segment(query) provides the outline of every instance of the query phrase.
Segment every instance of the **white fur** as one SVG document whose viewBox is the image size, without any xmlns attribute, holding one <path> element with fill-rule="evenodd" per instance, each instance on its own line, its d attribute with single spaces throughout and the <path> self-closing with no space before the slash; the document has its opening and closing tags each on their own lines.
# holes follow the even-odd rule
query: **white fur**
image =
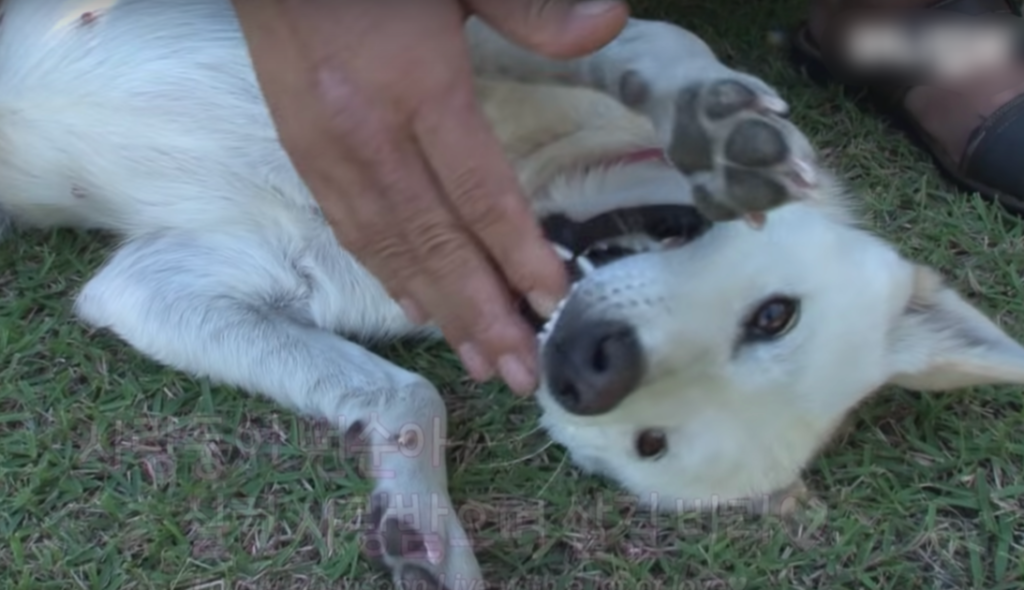
<svg viewBox="0 0 1024 590">
<path fill-rule="evenodd" d="M 98 11 L 91 23 L 74 18 L 87 4 L 52 0 L 6 0 L 0 34 L 0 209 L 23 225 L 101 229 L 121 235 L 124 243 L 82 291 L 74 307 L 84 322 L 112 330 L 141 352 L 172 367 L 270 397 L 297 412 L 333 420 L 342 430 L 360 422 L 373 445 L 394 447 L 381 456 L 376 487 L 398 511 L 402 495 L 420 502 L 413 510 L 419 527 L 447 549 L 433 566 L 448 582 L 480 579 L 479 568 L 450 505 L 443 454 L 395 452 L 400 433 L 415 428 L 423 445 L 444 440 L 447 420 L 444 402 L 429 381 L 364 349 L 358 342 L 427 333 L 410 325 L 376 280 L 338 246 L 310 195 L 279 146 L 228 0 L 122 0 Z M 885 383 L 936 389 L 991 383 L 1024 383 L 1024 349 L 925 270 L 901 258 L 891 246 L 853 225 L 839 184 L 825 175 L 818 202 L 794 203 L 773 211 L 761 232 L 740 222 L 724 223 L 686 247 L 636 255 L 596 270 L 572 294 L 593 316 L 626 320 L 638 330 L 650 367 L 642 386 L 609 414 L 582 419 L 562 410 L 543 387 L 537 394 L 545 426 L 584 468 L 609 475 L 641 499 L 669 510 L 771 494 L 789 486 L 851 408 Z M 566 79 L 605 92 L 561 95 L 552 87 L 535 91 L 530 116 L 571 122 L 578 145 L 528 151 L 531 123 L 500 97 L 534 90 L 480 84 L 486 107 L 506 145 L 523 147 L 515 162 L 540 214 L 560 210 L 578 218 L 621 205 L 691 201 L 688 180 L 670 167 L 647 163 L 586 172 L 572 165 L 584 153 L 670 142 L 674 127 L 673 99 L 688 85 L 724 76 L 744 81 L 766 96 L 779 97 L 764 81 L 726 68 L 695 35 L 667 24 L 633 20 L 618 40 L 588 59 L 552 62 L 514 48 L 474 21 L 468 29 L 479 73 L 531 82 Z M 752 305 L 778 291 L 804 298 L 799 323 L 786 337 L 770 344 L 734 348 L 738 326 Z M 627 72 L 650 84 L 650 98 L 639 107 L 651 122 L 638 122 L 617 101 Z M 670 450 L 656 462 L 639 460 L 633 447 L 639 430 L 665 428 Z M 548 102 L 566 112 L 543 115 Z"/>
</svg>

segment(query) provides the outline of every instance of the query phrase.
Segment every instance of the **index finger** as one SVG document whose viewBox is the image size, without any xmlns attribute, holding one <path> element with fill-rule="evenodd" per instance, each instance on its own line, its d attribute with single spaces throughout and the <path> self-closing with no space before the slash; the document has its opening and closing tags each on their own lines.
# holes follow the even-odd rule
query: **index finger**
<svg viewBox="0 0 1024 590">
<path fill-rule="evenodd" d="M 545 317 L 549 316 L 569 287 L 563 263 L 546 239 L 514 172 L 488 121 L 478 105 L 473 87 L 467 74 L 466 84 L 450 87 L 444 97 L 423 106 L 416 119 L 417 138 L 449 201 L 461 219 L 487 251 L 512 288 L 527 299 L 536 312 Z"/>
</svg>

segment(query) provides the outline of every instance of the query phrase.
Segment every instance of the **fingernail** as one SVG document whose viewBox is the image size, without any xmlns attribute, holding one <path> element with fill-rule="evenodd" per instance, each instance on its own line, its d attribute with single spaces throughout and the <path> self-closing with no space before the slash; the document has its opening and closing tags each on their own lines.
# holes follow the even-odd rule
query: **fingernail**
<svg viewBox="0 0 1024 590">
<path fill-rule="evenodd" d="M 527 395 L 533 392 L 536 387 L 536 379 L 534 375 L 519 358 L 513 355 L 505 355 L 498 360 L 498 370 L 503 381 L 515 392 L 522 395 Z"/>
<path fill-rule="evenodd" d="M 463 365 L 469 374 L 475 381 L 482 382 L 488 380 L 494 375 L 494 371 L 490 364 L 480 352 L 474 343 L 465 343 L 458 347 L 458 355 Z"/>
<path fill-rule="evenodd" d="M 544 319 L 548 319 L 553 315 L 557 308 L 558 300 L 542 293 L 537 292 L 527 293 L 527 300 L 534 311 Z"/>
<path fill-rule="evenodd" d="M 401 299 L 398 303 L 403 312 L 408 320 L 414 324 L 421 325 L 426 322 L 425 312 L 413 301 L 409 299 Z"/>
<path fill-rule="evenodd" d="M 621 2 L 614 0 L 582 0 L 573 6 L 573 11 L 578 15 L 587 17 L 603 15 L 620 7 Z"/>
</svg>

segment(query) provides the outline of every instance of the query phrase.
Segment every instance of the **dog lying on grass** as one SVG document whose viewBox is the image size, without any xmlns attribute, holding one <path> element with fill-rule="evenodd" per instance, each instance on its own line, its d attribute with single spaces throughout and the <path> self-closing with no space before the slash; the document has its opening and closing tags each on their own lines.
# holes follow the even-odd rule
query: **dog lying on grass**
<svg viewBox="0 0 1024 590">
<path fill-rule="evenodd" d="M 929 270 L 904 259 L 889 244 L 856 226 L 848 193 L 818 162 L 809 141 L 786 117 L 785 101 L 763 80 L 725 67 L 698 37 L 674 25 L 634 19 L 613 44 L 585 59 L 552 62 L 512 46 L 475 20 L 468 25 L 482 103 L 545 227 L 577 276 L 573 291 L 540 334 L 544 384 L 536 394 L 544 426 L 582 468 L 605 475 L 657 510 L 697 509 L 719 502 L 778 498 L 800 487 L 800 473 L 851 409 L 886 383 L 928 391 L 1024 381 L 1024 349 Z M 157 362 L 270 398 L 299 413 L 329 420 L 375 458 L 368 544 L 398 584 L 417 581 L 429 588 L 483 587 L 481 571 L 449 498 L 444 452 L 431 452 L 447 433 L 446 404 L 430 381 L 369 351 L 363 344 L 389 339 L 438 335 L 436 329 L 412 326 L 379 284 L 338 243 L 278 143 L 228 0 L 122 1 L 103 11 L 69 19 L 65 4 L 44 0 L 6 0 L 0 35 L 0 207 L 7 220 L 24 227 L 68 227 L 113 232 L 122 244 L 76 298 L 75 310 L 84 323 L 107 329 Z"/>
</svg>

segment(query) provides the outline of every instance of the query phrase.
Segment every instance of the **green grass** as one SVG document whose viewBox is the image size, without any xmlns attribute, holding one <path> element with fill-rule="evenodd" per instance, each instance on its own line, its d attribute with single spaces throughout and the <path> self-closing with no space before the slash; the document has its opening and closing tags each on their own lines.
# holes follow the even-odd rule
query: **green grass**
<svg viewBox="0 0 1024 590">
<path fill-rule="evenodd" d="M 71 296 L 109 251 L 110 243 L 94 237 L 61 232 L 6 241 L 0 253 L 0 589 L 294 589 L 384 587 L 384 579 L 358 558 L 354 536 L 368 484 L 355 477 L 329 434 L 263 400 L 182 376 L 145 360 L 108 334 L 87 332 L 70 315 Z M 449 351 L 439 345 L 389 348 L 385 355 L 429 377 L 447 394 L 452 415 L 451 490 L 477 540 L 479 559 L 494 582 L 526 580 L 516 588 L 556 588 L 574 578 L 593 588 L 599 579 L 617 582 L 604 588 L 819 588 L 823 589 L 1018 588 L 1023 584 L 1024 417 L 1019 388 L 991 388 L 931 396 L 891 390 L 859 409 L 852 427 L 813 464 L 808 483 L 823 505 L 799 526 L 741 517 L 691 517 L 655 523 L 615 501 L 619 493 L 602 480 L 581 476 L 536 428 L 537 408 L 496 385 L 476 386 L 466 380 Z M 755 72 L 783 91 L 798 122 L 865 199 L 868 225 L 894 241 L 904 253 L 937 267 L 1015 336 L 1024 336 L 1021 269 L 1024 265 L 1024 225 L 973 196 L 956 193 L 909 142 L 832 90 L 817 89 L 792 69 L 768 42 L 769 32 L 802 17 L 803 0 L 765 2 L 648 0 L 645 16 L 671 18 L 698 32 L 732 65 Z"/>
</svg>

